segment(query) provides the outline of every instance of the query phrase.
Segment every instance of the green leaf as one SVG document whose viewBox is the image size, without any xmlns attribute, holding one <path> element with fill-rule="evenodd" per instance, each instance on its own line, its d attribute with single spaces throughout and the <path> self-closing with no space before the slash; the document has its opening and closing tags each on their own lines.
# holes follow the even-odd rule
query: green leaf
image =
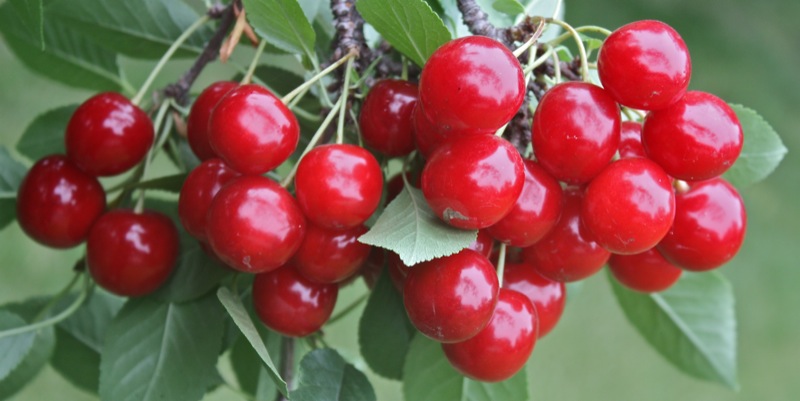
<svg viewBox="0 0 800 401">
<path fill-rule="evenodd" d="M 16 219 L 16 193 L 26 173 L 27 169 L 23 164 L 12 158 L 10 154 L 5 146 L 0 146 L 0 230 Z"/>
<path fill-rule="evenodd" d="M 181 233 L 181 250 L 175 270 L 169 279 L 153 296 L 159 299 L 174 302 L 184 302 L 196 299 L 206 294 L 217 286 L 222 279 L 232 274 L 230 270 L 205 252 L 198 241 L 184 232 Z"/>
<path fill-rule="evenodd" d="M 261 398 L 266 398 L 273 401 L 278 391 L 276 386 L 264 367 L 258 354 L 253 352 L 253 348 L 244 336 L 240 336 L 232 348 L 230 353 L 231 365 L 238 382 L 243 391 L 254 396 L 261 394 Z M 280 363 L 281 349 L 283 338 L 282 336 L 266 329 L 260 330 L 259 331 L 270 354 L 275 356 L 275 362 Z"/>
<path fill-rule="evenodd" d="M 53 327 L 46 327 L 35 332 L 35 338 L 32 346 L 21 362 L 7 375 L 0 382 L 0 399 L 6 399 L 23 388 L 27 384 L 36 377 L 36 376 L 46 364 L 52 354 L 55 340 Z M 6 305 L 5 309 L 11 313 L 21 317 L 26 323 L 30 323 L 42 308 L 46 301 L 41 298 L 34 298 L 21 303 Z"/>
<path fill-rule="evenodd" d="M 16 8 L 17 12 L 21 17 L 21 21 L 29 31 L 32 39 L 38 42 L 40 50 L 45 50 L 43 15 L 43 7 L 42 0 L 11 0 L 10 3 Z"/>
<path fill-rule="evenodd" d="M 440 220 L 430 208 L 420 190 L 406 187 L 387 207 L 370 230 L 359 238 L 360 242 L 388 249 L 398 254 L 405 264 L 409 266 L 436 258 L 450 255 L 458 252 L 471 244 L 477 237 L 477 231 L 461 230 L 450 226 Z"/>
<path fill-rule="evenodd" d="M 333 349 L 317 349 L 305 355 L 300 363 L 298 388 L 291 393 L 291 400 L 296 401 L 365 401 L 376 400 L 375 392 L 365 375 L 351 364 L 345 362 L 343 358 Z"/>
<path fill-rule="evenodd" d="M 734 389 L 738 389 L 736 358 L 736 324 L 734 310 L 734 298 L 731 286 L 719 273 L 714 272 L 697 274 L 684 272 L 681 278 L 674 286 L 662 293 L 644 294 L 626 289 L 610 278 L 614 292 L 626 317 L 655 349 L 678 368 L 688 374 L 705 380 L 716 381 Z"/>
<path fill-rule="evenodd" d="M 27 332 L 12 336 L 0 338 L 0 381 L 6 378 L 24 359 L 31 349 L 36 336 L 35 332 Z M 28 324 L 19 316 L 6 310 L 0 310 L 0 331 L 21 327 Z"/>
<path fill-rule="evenodd" d="M 384 270 L 371 293 L 359 322 L 358 333 L 360 353 L 369 366 L 375 373 L 391 379 L 401 380 L 404 361 L 415 329 L 408 319 L 401 294 L 397 292 L 386 270 Z"/>
<path fill-rule="evenodd" d="M 420 66 L 423 66 L 430 55 L 439 47 L 451 39 L 450 33 L 438 15 L 434 13 L 430 6 L 422 0 L 357 0 L 356 7 L 367 22 L 393 46 Z"/>
<path fill-rule="evenodd" d="M 68 105 L 47 111 L 39 115 L 30 123 L 17 143 L 16 146 L 17 151 L 31 160 L 38 160 L 46 156 L 54 154 L 66 154 L 64 141 L 65 129 L 71 117 L 78 105 Z"/>
<path fill-rule="evenodd" d="M 485 383 L 471 380 L 464 377 L 454 369 L 446 358 L 440 344 L 421 335 L 416 335 L 413 340 L 405 363 L 403 388 L 404 398 L 409 401 L 436 401 L 441 400 L 464 401 L 523 401 L 529 398 L 526 372 L 524 368 L 515 375 L 505 381 L 494 383 Z"/>
<path fill-rule="evenodd" d="M 179 304 L 157 302 L 151 298 L 130 299 L 109 326 L 101 358 L 100 395 L 102 399 L 119 401 L 134 400 L 199 400 L 216 378 L 216 363 L 221 342 L 224 315 L 215 298 L 211 295 L 194 302 Z"/>
<path fill-rule="evenodd" d="M 315 31 L 296 0 L 243 0 L 248 19 L 258 33 L 272 44 L 281 49 L 289 52 L 302 54 L 312 58 L 314 54 Z"/>
<path fill-rule="evenodd" d="M 126 189 L 138 189 L 159 190 L 178 194 L 180 191 L 187 177 L 188 173 L 179 173 L 174 175 L 164 176 L 131 184 L 133 185 L 126 186 Z"/>
<path fill-rule="evenodd" d="M 774 171 L 788 151 L 777 134 L 767 121 L 755 111 L 744 106 L 733 104 L 729 104 L 737 115 L 744 133 L 744 142 L 742 151 L 739 157 L 732 167 L 722 176 L 737 187 L 744 187 L 763 180 Z"/>
<path fill-rule="evenodd" d="M 57 328 L 55 332 L 56 336 L 55 348 L 52 356 L 50 360 L 50 365 L 64 378 L 73 384 L 77 387 L 94 394 L 98 394 L 101 358 L 100 353 L 93 350 L 64 330 Z"/>
<path fill-rule="evenodd" d="M 515 0 L 497 0 L 493 2 L 492 7 L 495 10 L 505 14 L 512 17 L 522 14 L 526 12 L 525 8 L 519 1 Z"/>
</svg>

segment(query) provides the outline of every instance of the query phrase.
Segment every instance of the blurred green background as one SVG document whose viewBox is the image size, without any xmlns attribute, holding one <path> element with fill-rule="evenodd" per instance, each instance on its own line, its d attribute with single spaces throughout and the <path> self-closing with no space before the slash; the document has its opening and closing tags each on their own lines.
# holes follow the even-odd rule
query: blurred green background
<svg viewBox="0 0 800 401">
<path fill-rule="evenodd" d="M 679 372 L 656 354 L 627 322 L 612 296 L 604 274 L 589 279 L 580 294 L 572 299 L 558 328 L 537 346 L 529 366 L 531 392 L 533 400 L 759 400 L 800 400 L 800 290 L 800 274 L 794 247 L 800 240 L 800 209 L 796 201 L 800 195 L 800 137 L 797 132 L 800 125 L 800 79 L 797 72 L 800 65 L 800 2 L 793 0 L 771 0 L 758 2 L 747 0 L 567 0 L 566 20 L 574 25 L 591 24 L 614 28 L 636 19 L 661 19 L 676 28 L 687 42 L 693 61 L 692 89 L 709 91 L 729 101 L 754 108 L 774 126 L 790 151 L 786 159 L 770 179 L 742 191 L 750 215 L 746 242 L 737 258 L 721 270 L 734 285 L 737 303 L 741 392 L 734 392 L 717 385 L 698 381 Z M 0 303 L 57 291 L 71 276 L 69 269 L 81 250 L 55 252 L 41 247 L 24 237 L 16 224 L 0 231 Z M 12 147 L 28 123 L 39 113 L 54 107 L 79 102 L 90 96 L 89 92 L 66 87 L 30 73 L 10 53 L 4 43 L 0 42 L 0 144 Z M 22 392 L 13 398 L 17 400 L 93 400 L 92 396 L 75 388 L 48 367 Z M 345 355 L 356 356 L 356 314 L 330 327 L 331 344 L 345 347 Z M 399 384 L 371 376 L 381 400 L 401 400 Z M 124 63 L 131 82 L 141 83 L 149 69 L 149 64 Z M 232 70 L 217 65 L 202 76 L 200 85 L 210 82 L 216 72 Z M 207 398 L 215 400 L 237 399 L 233 393 L 221 389 Z M 163 83 L 175 78 L 187 65 L 179 65 L 163 74 Z M 346 293 L 347 299 L 363 287 L 357 285 Z"/>
</svg>

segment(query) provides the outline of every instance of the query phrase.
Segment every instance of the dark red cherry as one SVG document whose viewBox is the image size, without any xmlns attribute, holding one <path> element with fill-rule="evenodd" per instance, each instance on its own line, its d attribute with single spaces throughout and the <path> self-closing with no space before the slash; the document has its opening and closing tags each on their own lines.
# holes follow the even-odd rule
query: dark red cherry
<svg viewBox="0 0 800 401">
<path fill-rule="evenodd" d="M 566 303 L 566 288 L 564 283 L 551 280 L 540 275 L 532 265 L 524 263 L 510 263 L 506 262 L 504 270 L 503 287 L 523 294 L 530 300 L 537 312 L 539 324 L 538 338 L 542 338 L 554 328 L 560 319 Z"/>
<path fill-rule="evenodd" d="M 366 261 L 362 265 L 358 273 L 363 278 L 365 283 L 370 290 L 374 288 L 381 274 L 386 263 L 386 254 L 389 252 L 384 249 L 376 247 L 371 247 L 370 251 Z M 343 284 L 348 282 L 348 279 L 340 283 L 340 289 L 343 285 Z"/>
<path fill-rule="evenodd" d="M 388 272 L 393 283 L 396 289 L 402 294 L 406 278 L 410 269 L 400 258 L 398 254 L 387 250 L 387 262 Z"/>
<path fill-rule="evenodd" d="M 378 82 L 370 89 L 363 103 L 359 117 L 359 126 L 362 139 L 369 146 L 379 152 L 388 156 L 401 156 L 406 155 L 415 149 L 412 117 L 412 113 L 418 99 L 418 90 L 416 85 L 407 81 L 387 79 Z"/>
<path fill-rule="evenodd" d="M 642 124 L 634 121 L 625 121 L 621 123 L 619 149 L 618 148 L 620 158 L 641 157 L 647 157 L 642 142 Z"/>
<path fill-rule="evenodd" d="M 478 230 L 477 236 L 475 241 L 467 247 L 467 248 L 475 251 L 488 258 L 489 258 L 492 253 L 494 246 L 494 238 L 485 230 Z"/>
<path fill-rule="evenodd" d="M 497 129 L 480 130 L 471 127 L 461 128 L 455 128 L 448 126 L 440 126 L 435 123 L 430 121 L 425 115 L 419 102 L 413 112 L 414 138 L 416 147 L 425 159 L 429 158 L 439 146 L 451 138 L 459 138 L 474 135 L 493 135 Z"/>
<path fill-rule="evenodd" d="M 298 272 L 312 281 L 323 283 L 335 283 L 343 281 L 356 273 L 366 260 L 372 246 L 358 242 L 358 238 L 369 230 L 363 225 L 341 230 L 333 230 L 311 224 L 306 228 L 306 233 L 300 247 L 293 257 L 293 262 Z"/>
<path fill-rule="evenodd" d="M 188 142 L 193 152 L 201 161 L 216 157 L 218 157 L 212 148 L 209 142 L 209 122 L 212 111 L 223 96 L 240 84 L 230 81 L 218 81 L 205 88 L 197 98 L 191 108 L 187 120 L 187 130 Z"/>
<path fill-rule="evenodd" d="M 209 208 L 216 194 L 221 188 L 240 174 L 226 165 L 221 159 L 212 158 L 205 161 L 189 173 L 181 189 L 178 202 L 178 213 L 183 226 L 189 234 L 202 242 L 207 242 L 206 225 L 206 220 Z"/>
<path fill-rule="evenodd" d="M 627 288 L 637 291 L 647 293 L 664 291 L 673 285 L 680 278 L 682 270 L 669 262 L 654 248 L 641 253 L 630 255 L 612 255 L 609 261 L 609 268 L 615 279 Z"/>
</svg>

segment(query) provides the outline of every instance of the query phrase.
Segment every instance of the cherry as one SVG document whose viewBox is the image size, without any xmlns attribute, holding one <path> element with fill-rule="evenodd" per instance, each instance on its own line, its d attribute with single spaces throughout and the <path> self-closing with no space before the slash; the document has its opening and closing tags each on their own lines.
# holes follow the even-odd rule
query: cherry
<svg viewBox="0 0 800 401">
<path fill-rule="evenodd" d="M 441 345 L 446 357 L 453 367 L 464 375 L 472 379 L 487 382 L 496 382 L 508 379 L 524 367 L 535 346 L 539 326 L 536 310 L 526 296 L 514 290 L 503 288 L 499 291 L 497 306 L 488 325 L 475 336 L 462 342 Z"/>
<path fill-rule="evenodd" d="M 732 166 L 742 150 L 743 142 L 743 131 L 735 112 L 721 99 L 711 94 L 697 91 L 689 91 L 681 100 L 667 108 L 649 113 L 645 119 L 642 135 L 642 142 L 649 158 L 655 161 L 670 175 L 678 179 L 690 181 L 700 181 L 719 176 Z"/>
<path fill-rule="evenodd" d="M 359 226 L 367 220 L 377 208 L 381 199 L 383 183 L 383 176 L 380 166 L 372 154 L 359 146 L 347 144 L 317 146 L 306 154 L 299 162 L 295 179 L 296 196 L 301 207 L 308 219 L 319 226 L 334 229 L 341 229 Z"/>
<path fill-rule="evenodd" d="M 571 282 L 581 280 L 590 276 L 599 271 L 609 258 L 610 253 L 592 239 L 591 235 L 581 222 L 580 214 L 582 198 L 582 193 L 578 188 L 570 187 L 564 190 L 564 203 L 561 216 L 556 224 L 544 238 L 530 247 L 522 248 L 522 257 L 523 261 L 532 265 L 543 276 L 549 279 L 561 282 Z"/>
<path fill-rule="evenodd" d="M 83 172 L 64 155 L 50 155 L 36 162 L 22 181 L 18 190 L 16 207 L 17 219 L 24 232 L 30 237 L 41 244 L 55 248 L 68 248 L 76 246 L 85 240 L 92 225 L 105 209 L 106 203 L 105 192 L 96 178 Z"/>
<path fill-rule="evenodd" d="M 612 253 L 623 254 L 637 254 L 654 247 L 666 234 L 672 224 L 675 213 L 675 197 L 670 178 L 657 164 L 645 158 L 626 158 L 612 163 L 593 179 L 586 189 L 581 210 L 581 220 L 592 234 L 595 241 Z"/>
<path fill-rule="evenodd" d="M 242 176 L 232 180 L 217 193 L 209 208 L 206 221 L 206 232 L 209 243 L 214 251 L 224 263 L 237 270 L 249 273 L 260 273 L 276 269 L 288 261 L 300 246 L 306 230 L 305 218 L 293 197 L 275 182 L 262 176 Z"/>
<path fill-rule="evenodd" d="M 386 260 L 386 255 L 388 251 L 384 249 L 376 247 L 370 247 L 369 255 L 357 274 L 363 277 L 365 283 L 370 290 L 373 290 L 383 270 Z M 347 280 L 340 283 L 340 288 L 349 281 Z"/>
<path fill-rule="evenodd" d="M 206 221 L 208 210 L 216 194 L 221 188 L 240 174 L 226 165 L 223 161 L 217 158 L 212 158 L 205 161 L 190 172 L 182 186 L 178 202 L 178 213 L 183 226 L 189 234 L 202 242 L 207 242 Z"/>
<path fill-rule="evenodd" d="M 450 138 L 458 138 L 473 135 L 493 135 L 497 129 L 480 130 L 472 127 L 458 128 L 458 129 L 447 126 L 440 126 L 429 120 L 422 109 L 421 105 L 418 102 L 412 114 L 412 121 L 414 128 L 414 138 L 416 147 L 424 158 L 429 158 L 440 145 Z"/>
<path fill-rule="evenodd" d="M 418 96 L 418 89 L 416 85 L 407 81 L 386 79 L 377 82 L 369 91 L 363 103 L 359 117 L 359 126 L 362 139 L 369 146 L 379 152 L 388 156 L 401 156 L 409 154 L 415 148 L 412 117 L 412 113 L 417 102 Z"/>
<path fill-rule="evenodd" d="M 393 283 L 396 289 L 402 294 L 406 278 L 411 268 L 404 263 L 396 253 L 389 251 L 387 253 L 387 260 L 388 272 Z"/>
<path fill-rule="evenodd" d="M 539 275 L 532 265 L 524 263 L 510 263 L 506 262 L 504 270 L 503 279 L 503 287 L 523 294 L 530 300 L 537 312 L 539 325 L 538 338 L 542 338 L 554 328 L 560 319 L 566 303 L 566 287 L 564 283 L 551 280 Z"/>
<path fill-rule="evenodd" d="M 439 342 L 456 342 L 463 341 L 475 335 L 487 325 L 495 308 L 499 286 L 496 272 L 486 257 L 470 249 L 465 249 L 458 253 L 418 264 L 409 269 L 403 288 L 405 308 L 412 323 L 421 333 Z"/>
<path fill-rule="evenodd" d="M 743 243 L 746 226 L 746 213 L 742 199 L 736 189 L 723 179 L 718 178 L 694 184 L 688 192 L 676 195 L 676 212 L 674 222 L 666 236 L 658 245 L 658 249 L 667 260 L 684 269 L 694 271 L 705 271 L 719 267 L 733 258 Z"/>
<path fill-rule="evenodd" d="M 634 121 L 625 121 L 621 123 L 620 133 L 619 152 L 620 158 L 641 157 L 647 157 L 642 142 L 642 124 Z"/>
<path fill-rule="evenodd" d="M 273 94 L 265 88 L 254 84 L 247 84 L 233 89 L 221 98 L 211 113 L 208 136 L 211 147 L 229 166 L 244 174 L 260 175 L 274 169 L 285 161 L 296 148 L 299 138 L 299 125 L 293 113 Z"/>
<path fill-rule="evenodd" d="M 211 158 L 218 157 L 212 148 L 209 142 L 209 122 L 212 111 L 223 96 L 240 84 L 230 81 L 218 81 L 205 88 L 197 98 L 191 108 L 187 120 L 187 130 L 188 142 L 195 155 L 201 160 L 206 160 Z"/>
<path fill-rule="evenodd" d="M 532 138 L 534 153 L 540 165 L 556 179 L 572 184 L 582 184 L 588 182 L 609 163 L 617 150 L 619 141 L 620 121 L 619 107 L 607 92 L 595 85 L 583 82 L 565 82 L 555 86 L 545 93 L 535 111 L 532 124 Z"/>
<path fill-rule="evenodd" d="M 267 327 L 284 335 L 292 337 L 303 337 L 319 330 L 330 317 L 334 308 L 338 294 L 338 284 L 324 284 L 312 282 L 297 272 L 292 264 L 288 264 L 273 271 L 257 274 L 253 283 L 252 297 L 255 310 L 260 319 Z"/>
<path fill-rule="evenodd" d="M 673 285 L 680 278 L 682 270 L 669 262 L 654 248 L 641 253 L 630 255 L 612 255 L 609 261 L 609 268 L 616 280 L 626 287 L 636 291 L 647 293 L 664 291 Z"/>
<path fill-rule="evenodd" d="M 303 241 L 293 258 L 293 262 L 298 272 L 312 281 L 322 283 L 335 283 L 340 282 L 354 275 L 365 262 L 370 253 L 371 247 L 358 241 L 359 237 L 368 231 L 367 227 L 362 225 L 342 230 L 333 230 L 310 224 L 307 228 Z"/>
<path fill-rule="evenodd" d="M 679 100 L 686 91 L 691 77 L 691 62 L 688 49 L 684 41 L 674 29 L 663 22 L 651 20 L 643 20 L 624 25 L 612 33 L 604 42 L 600 50 L 597 61 L 599 78 L 603 86 L 621 104 L 635 109 L 652 110 L 662 109 Z"/>
<path fill-rule="evenodd" d="M 153 211 L 135 212 L 131 210 L 116 209 L 103 214 L 92 227 L 87 240 L 86 253 L 86 260 L 89 271 L 96 283 L 105 289 L 118 295 L 127 296 L 141 296 L 152 292 L 160 287 L 169 277 L 177 261 L 180 244 L 178 232 L 173 223 L 166 215 Z"/>
<path fill-rule="evenodd" d="M 456 130 L 497 130 L 511 119 L 521 106 L 525 93 L 525 82 L 519 62 L 503 44 L 493 39 L 483 36 L 468 36 L 453 40 L 439 47 L 428 59 L 421 72 L 419 89 L 420 103 L 429 120 L 439 126 Z"/>
<path fill-rule="evenodd" d="M 494 238 L 489 234 L 487 230 L 478 230 L 477 236 L 475 241 L 468 246 L 467 248 L 475 251 L 488 258 L 491 256 L 494 246 Z"/>
<path fill-rule="evenodd" d="M 487 229 L 494 238 L 509 245 L 517 247 L 527 247 L 540 240 L 555 224 L 560 216 L 562 204 L 562 189 L 559 183 L 535 162 L 530 160 L 524 160 L 524 181 L 523 190 L 509 213 L 496 223 Z"/>
<path fill-rule="evenodd" d="M 514 205 L 522 190 L 524 182 L 524 166 L 521 157 L 517 151 L 508 141 L 493 135 L 474 135 L 447 141 L 433 154 L 423 169 L 421 180 L 423 193 L 433 211 L 445 222 L 455 227 L 465 229 L 475 229 L 484 228 L 494 224 L 506 215 Z"/>
<path fill-rule="evenodd" d="M 72 115 L 66 129 L 65 138 L 67 156 L 82 170 L 94 176 L 113 176 L 128 170 L 143 160 L 154 141 L 154 128 L 147 114 L 119 93 L 105 92 L 91 97 L 79 106 Z"/>
</svg>

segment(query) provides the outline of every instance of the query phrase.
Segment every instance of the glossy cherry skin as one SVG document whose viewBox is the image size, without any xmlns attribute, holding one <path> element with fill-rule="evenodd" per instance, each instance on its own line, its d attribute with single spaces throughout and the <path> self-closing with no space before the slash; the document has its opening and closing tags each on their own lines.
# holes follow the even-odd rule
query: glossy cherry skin
<svg viewBox="0 0 800 401">
<path fill-rule="evenodd" d="M 417 264 L 409 269 L 403 288 L 405 308 L 412 323 L 421 333 L 439 342 L 460 342 L 474 336 L 488 324 L 497 303 L 499 286 L 496 272 L 487 258 L 472 250 L 466 249 L 456 254 Z"/>
<path fill-rule="evenodd" d="M 669 262 L 656 249 L 653 248 L 642 253 L 630 255 L 612 255 L 609 261 L 609 269 L 617 281 L 627 288 L 644 293 L 660 292 L 670 288 L 680 277 L 683 271 Z"/>
<path fill-rule="evenodd" d="M 265 88 L 254 84 L 238 86 L 223 96 L 212 111 L 209 123 L 209 141 L 212 148 L 229 166 L 244 174 L 260 175 L 274 169 L 285 161 L 296 148 L 299 138 L 299 125 L 293 113 L 273 94 Z"/>
<path fill-rule="evenodd" d="M 497 129 L 480 130 L 471 127 L 461 128 L 455 128 L 447 126 L 441 126 L 429 120 L 422 109 L 421 105 L 418 103 L 413 112 L 412 122 L 414 127 L 414 138 L 416 147 L 425 159 L 429 158 L 440 145 L 451 138 L 458 138 L 473 135 L 493 135 Z"/>
<path fill-rule="evenodd" d="M 288 261 L 300 246 L 306 230 L 306 221 L 294 198 L 284 189 L 270 179 L 260 176 L 242 176 L 232 180 L 217 193 L 209 208 L 206 223 L 206 232 L 209 243 L 214 251 L 224 263 L 237 270 L 249 273 L 261 273 L 276 269 Z"/>
<path fill-rule="evenodd" d="M 538 338 L 542 338 L 554 328 L 560 319 L 566 303 L 566 287 L 564 283 L 551 280 L 538 274 L 532 265 L 524 263 L 507 263 L 504 268 L 503 288 L 516 291 L 524 295 L 530 300 L 537 312 L 539 325 Z"/>
<path fill-rule="evenodd" d="M 240 174 L 225 164 L 221 159 L 212 158 L 203 162 L 189 173 L 181 189 L 178 202 L 178 213 L 183 226 L 189 234 L 202 242 L 207 242 L 206 225 L 206 220 L 209 208 L 215 196 L 220 189 Z"/>
<path fill-rule="evenodd" d="M 420 102 L 429 120 L 439 126 L 457 130 L 497 130 L 511 119 L 521 106 L 525 93 L 525 83 L 519 62 L 505 46 L 496 40 L 483 36 L 468 36 L 453 40 L 439 47 L 428 59 L 421 72 L 419 89 Z"/>
<path fill-rule="evenodd" d="M 517 247 L 525 247 L 530 246 L 544 237 L 557 221 L 561 213 L 562 201 L 562 189 L 559 183 L 535 162 L 530 160 L 525 160 L 524 181 L 523 190 L 509 213 L 499 221 L 487 229 L 494 238 L 509 245 Z"/>
<path fill-rule="evenodd" d="M 475 241 L 468 246 L 467 248 L 475 251 L 488 258 L 492 253 L 494 245 L 494 238 L 489 234 L 487 230 L 478 230 L 477 236 Z"/>
<path fill-rule="evenodd" d="M 113 176 L 128 170 L 143 160 L 154 141 L 154 128 L 147 114 L 119 93 L 105 92 L 94 96 L 82 103 L 72 115 L 66 129 L 65 138 L 67 156 L 81 169 L 91 175 L 98 176 Z"/>
<path fill-rule="evenodd" d="M 691 62 L 689 52 L 685 43 L 678 33 L 671 27 L 663 22 L 651 20 L 642 20 L 625 25 L 614 31 L 603 43 L 598 56 L 598 71 L 600 80 L 604 87 L 621 104 L 635 109 L 650 110 L 662 109 L 679 100 L 686 91 L 691 77 Z"/>
<path fill-rule="evenodd" d="M 733 258 L 739 250 L 744 239 L 746 227 L 746 212 L 743 201 L 736 189 L 723 179 L 718 178 L 694 184 L 688 192 L 676 195 L 676 213 L 674 223 L 665 237 L 658 245 L 658 249 L 667 260 L 684 269 L 694 271 L 706 271 L 719 267 Z"/>
<path fill-rule="evenodd" d="M 286 336 L 295 337 L 302 337 L 318 331 L 330 317 L 336 302 L 339 288 L 337 284 L 325 284 L 312 282 L 297 272 L 291 263 L 272 271 L 257 274 L 254 281 L 252 294 L 255 311 L 262 322 L 269 328 Z"/>
<path fill-rule="evenodd" d="M 642 142 L 648 157 L 658 163 L 670 175 L 678 179 L 690 181 L 701 181 L 719 176 L 731 167 L 740 154 L 743 144 L 743 131 L 735 112 L 721 99 L 711 94 L 697 91 L 688 91 L 681 100 L 665 109 L 649 113 L 645 119 L 642 135 Z"/>
<path fill-rule="evenodd" d="M 535 308 L 526 296 L 512 289 L 502 288 L 499 293 L 497 305 L 489 324 L 475 336 L 463 342 L 441 344 L 446 357 L 453 367 L 464 375 L 472 379 L 487 382 L 496 382 L 508 379 L 524 367 L 535 346 L 539 325 Z"/>
<path fill-rule="evenodd" d="M 359 126 L 362 139 L 369 146 L 379 152 L 388 156 L 401 156 L 409 154 L 415 148 L 412 115 L 418 99 L 418 89 L 416 85 L 407 81 L 387 79 L 378 82 L 371 88 L 363 102 L 359 117 Z"/>
<path fill-rule="evenodd" d="M 492 135 L 476 135 L 451 140 L 442 145 L 431 157 L 423 169 L 421 180 L 423 193 L 433 211 L 445 222 L 455 227 L 465 229 L 478 229 L 488 227 L 494 224 L 506 215 L 514 205 L 522 190 L 524 183 L 524 166 L 521 157 L 515 148 L 506 140 Z"/>
<path fill-rule="evenodd" d="M 359 146 L 347 144 L 317 146 L 300 160 L 295 178 L 295 188 L 298 201 L 303 211 L 310 221 L 319 226 L 334 229 L 341 229 L 359 226 L 367 220 L 377 208 L 380 202 L 383 188 L 383 176 L 380 166 L 373 155 Z"/>
<path fill-rule="evenodd" d="M 300 247 L 293 257 L 293 263 L 299 273 L 312 281 L 323 283 L 338 283 L 354 275 L 365 262 L 370 253 L 371 246 L 357 241 L 359 237 L 368 231 L 367 227 L 362 225 L 342 230 L 333 230 L 310 224 L 307 228 L 306 233 Z"/>
<path fill-rule="evenodd" d="M 634 121 L 625 121 L 621 123 L 620 134 L 620 139 L 618 151 L 621 158 L 640 157 L 647 157 L 646 153 L 642 144 L 642 124 Z"/>
<path fill-rule="evenodd" d="M 187 137 L 189 145 L 193 152 L 201 161 L 217 157 L 209 142 L 209 122 L 212 111 L 221 99 L 221 98 L 240 84 L 230 81 L 218 81 L 205 88 L 197 98 L 191 108 L 187 120 Z"/>
<path fill-rule="evenodd" d="M 39 243 L 54 248 L 70 248 L 78 245 L 85 240 L 92 225 L 105 209 L 106 199 L 104 190 L 96 178 L 83 172 L 64 155 L 50 155 L 35 163 L 25 176 L 18 189 L 16 209 L 18 223 L 27 235 Z"/>
<path fill-rule="evenodd" d="M 545 93 L 535 111 L 532 124 L 532 138 L 534 153 L 540 165 L 556 179 L 571 184 L 582 184 L 588 182 L 610 162 L 617 150 L 619 142 L 620 120 L 619 107 L 606 91 L 595 85 L 582 82 L 565 82 L 555 86 Z"/>
<path fill-rule="evenodd" d="M 654 247 L 664 237 L 671 226 L 675 215 L 675 197 L 671 180 L 657 164 L 645 158 L 628 158 L 619 160 L 609 165 L 597 176 L 591 182 L 585 190 L 581 212 L 581 220 L 591 233 L 596 242 L 611 252 L 618 254 L 637 254 Z"/>
<path fill-rule="evenodd" d="M 564 205 L 558 222 L 544 238 L 530 247 L 522 249 L 522 260 L 532 265 L 543 276 L 554 281 L 565 282 L 572 282 L 584 279 L 598 272 L 610 257 L 610 253 L 596 242 L 581 221 L 580 217 L 582 194 L 579 189 L 571 187 L 564 190 Z"/>
<path fill-rule="evenodd" d="M 87 240 L 86 253 L 86 261 L 90 274 L 98 285 L 109 291 L 122 296 L 141 296 L 155 291 L 168 279 L 176 264 L 180 245 L 178 232 L 173 222 L 165 215 L 152 211 L 137 213 L 131 210 L 116 209 L 103 214 L 92 227 Z"/>
</svg>

